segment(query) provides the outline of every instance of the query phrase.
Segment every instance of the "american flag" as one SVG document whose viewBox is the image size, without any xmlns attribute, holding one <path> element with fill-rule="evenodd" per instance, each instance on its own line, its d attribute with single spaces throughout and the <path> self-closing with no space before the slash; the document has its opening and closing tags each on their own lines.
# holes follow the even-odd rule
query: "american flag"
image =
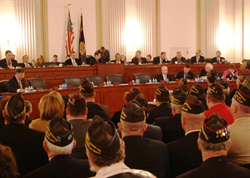
<svg viewBox="0 0 250 178">
<path fill-rule="evenodd" d="M 68 18 L 67 27 L 66 36 L 65 45 L 66 57 L 68 54 L 69 56 L 71 52 L 74 51 L 74 47 L 73 43 L 75 38 L 74 35 L 73 27 L 72 24 L 70 15 L 70 11 L 68 9 Z"/>
</svg>

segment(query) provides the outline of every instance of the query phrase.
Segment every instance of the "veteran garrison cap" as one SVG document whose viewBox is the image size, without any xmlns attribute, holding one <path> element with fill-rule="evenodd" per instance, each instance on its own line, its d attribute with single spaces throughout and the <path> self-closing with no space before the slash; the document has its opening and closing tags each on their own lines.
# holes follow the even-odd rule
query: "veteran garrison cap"
<svg viewBox="0 0 250 178">
<path fill-rule="evenodd" d="M 241 84 L 237 89 L 234 95 L 234 99 L 241 104 L 245 105 L 246 106 L 250 106 L 250 88 L 249 86 L 245 86 Z"/>
<path fill-rule="evenodd" d="M 75 108 L 85 108 L 86 106 L 86 102 L 85 98 L 80 94 L 82 93 L 73 93 L 69 95 L 68 106 Z"/>
<path fill-rule="evenodd" d="M 121 113 L 120 118 L 122 120 L 127 122 L 134 123 L 140 122 L 146 119 L 145 108 L 140 105 L 138 105 L 138 103 L 133 100 L 129 102 L 128 103 L 128 104 L 124 106 L 124 107 Z"/>
<path fill-rule="evenodd" d="M 190 94 L 196 96 L 203 95 L 205 92 L 205 90 L 203 86 L 197 83 L 194 83 L 190 91 Z"/>
<path fill-rule="evenodd" d="M 156 97 L 160 99 L 162 101 L 169 101 L 169 92 L 168 88 L 164 85 L 160 85 L 156 90 L 155 95 L 156 93 Z"/>
<path fill-rule="evenodd" d="M 215 84 L 210 84 L 212 85 L 208 86 L 207 90 L 207 94 L 210 95 L 223 95 L 223 90 L 221 85 L 219 84 L 213 83 Z"/>
<path fill-rule="evenodd" d="M 244 81 L 245 77 L 246 76 L 242 74 L 238 76 L 238 78 L 242 83 Z"/>
<path fill-rule="evenodd" d="M 17 121 L 23 118 L 20 117 L 23 116 L 25 114 L 25 110 L 24 99 L 22 95 L 20 94 L 22 93 L 19 93 L 15 95 L 10 98 L 10 99 L 5 106 L 4 112 L 5 111 L 6 118 L 9 122 L 16 121 Z"/>
<path fill-rule="evenodd" d="M 199 136 L 201 139 L 207 142 L 212 143 L 219 143 L 227 141 L 230 137 L 229 127 L 227 121 L 226 122 L 223 118 L 222 119 L 218 113 L 213 113 L 209 118 L 205 119 L 200 131 Z"/>
<path fill-rule="evenodd" d="M 138 95 L 134 98 L 135 99 L 131 101 L 134 103 L 135 103 L 142 108 L 144 108 L 145 111 L 148 110 L 149 104 L 148 106 L 148 102 L 142 95 Z"/>
<path fill-rule="evenodd" d="M 217 72 L 216 72 L 212 70 L 213 71 L 207 72 L 206 77 L 207 75 L 207 79 L 210 83 L 214 83 L 217 79 L 218 77 Z"/>
<path fill-rule="evenodd" d="M 219 84 L 222 88 L 223 89 L 227 89 L 228 87 L 228 81 L 224 80 L 219 80 Z"/>
<path fill-rule="evenodd" d="M 173 91 L 171 98 L 171 103 L 178 105 L 183 105 L 185 101 L 187 96 L 186 92 L 177 88 L 176 87 Z"/>
<path fill-rule="evenodd" d="M 250 87 L 250 76 L 246 76 L 242 84 L 245 86 L 246 86 Z"/>
<path fill-rule="evenodd" d="M 90 81 L 84 80 L 81 85 L 80 88 L 80 92 L 83 93 L 93 93 L 94 91 L 94 89 L 92 83 L 88 82 Z"/>
<path fill-rule="evenodd" d="M 95 115 L 90 125 L 89 126 L 86 134 L 85 143 L 86 146 L 90 152 L 96 155 L 104 157 L 110 157 L 115 155 L 119 150 L 121 146 L 120 142 L 120 138 L 113 123 L 110 121 L 105 121 L 97 115 Z"/>
<path fill-rule="evenodd" d="M 140 88 L 136 87 L 132 87 L 130 90 L 130 94 L 131 93 L 134 95 L 139 95 L 137 94 L 141 93 Z"/>
<path fill-rule="evenodd" d="M 73 129 L 72 125 L 59 115 L 56 115 L 51 121 L 47 127 L 45 134 L 46 139 L 52 144 L 56 146 L 63 147 L 69 145 L 73 140 Z"/>
<path fill-rule="evenodd" d="M 182 107 L 182 111 L 192 114 L 199 114 L 204 112 L 205 111 L 204 107 L 202 103 L 197 97 L 193 95 L 189 95 L 186 100 Z"/>
<path fill-rule="evenodd" d="M 187 79 L 181 78 L 179 82 L 179 85 L 188 85 Z"/>
</svg>

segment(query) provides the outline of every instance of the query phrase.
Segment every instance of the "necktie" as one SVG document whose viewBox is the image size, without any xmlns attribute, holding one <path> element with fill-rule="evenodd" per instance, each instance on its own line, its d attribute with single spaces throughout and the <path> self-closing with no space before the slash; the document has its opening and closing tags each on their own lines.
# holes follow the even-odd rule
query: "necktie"
<svg viewBox="0 0 250 178">
<path fill-rule="evenodd" d="M 8 66 L 11 66 L 11 63 L 9 59 L 8 62 Z"/>
<path fill-rule="evenodd" d="M 23 89 L 22 85 L 21 80 L 18 80 L 18 82 L 21 90 L 22 89 Z"/>
</svg>

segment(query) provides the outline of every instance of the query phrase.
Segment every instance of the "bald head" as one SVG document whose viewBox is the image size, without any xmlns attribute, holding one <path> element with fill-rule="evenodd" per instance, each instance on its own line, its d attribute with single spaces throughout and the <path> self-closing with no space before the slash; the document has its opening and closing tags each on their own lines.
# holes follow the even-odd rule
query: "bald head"
<svg viewBox="0 0 250 178">
<path fill-rule="evenodd" d="M 209 71 L 213 70 L 213 65 L 211 63 L 207 63 L 205 66 L 205 71 L 207 72 L 211 72 Z"/>
<path fill-rule="evenodd" d="M 147 127 L 146 121 L 145 120 L 140 122 L 132 123 L 124 121 L 121 118 L 120 123 L 118 123 L 119 130 L 122 132 L 122 137 L 129 136 L 143 136 L 143 134 L 145 131 Z"/>
<path fill-rule="evenodd" d="M 233 98 L 232 100 L 231 109 L 231 113 L 234 119 L 235 120 L 242 117 L 250 117 L 250 106 L 247 106 L 242 104 L 238 102 Z"/>
<path fill-rule="evenodd" d="M 167 75 L 168 73 L 168 67 L 166 66 L 162 66 L 161 70 L 162 72 L 162 74 Z"/>
<path fill-rule="evenodd" d="M 205 113 L 203 112 L 199 114 L 192 114 L 182 111 L 182 126 L 185 132 L 187 132 L 191 130 L 200 130 L 201 127 L 205 118 Z"/>
</svg>

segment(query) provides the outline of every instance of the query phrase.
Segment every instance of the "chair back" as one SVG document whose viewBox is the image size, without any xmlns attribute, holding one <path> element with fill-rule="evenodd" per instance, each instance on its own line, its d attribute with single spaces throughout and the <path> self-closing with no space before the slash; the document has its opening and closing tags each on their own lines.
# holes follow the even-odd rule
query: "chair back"
<svg viewBox="0 0 250 178">
<path fill-rule="evenodd" d="M 86 76 L 84 77 L 87 81 L 92 82 L 95 84 L 93 85 L 98 85 L 99 83 L 103 83 L 103 76 L 97 75 L 94 75 L 90 76 Z"/>
<path fill-rule="evenodd" d="M 138 79 L 140 80 L 140 83 L 144 83 L 149 82 L 150 78 L 152 80 L 153 79 L 152 74 L 151 74 L 137 73 L 139 74 L 134 74 L 134 78 L 135 80 Z"/>
<path fill-rule="evenodd" d="M 112 84 L 116 82 L 120 82 L 118 83 L 121 84 L 123 83 L 123 76 L 120 74 L 115 74 L 111 75 L 106 75 L 106 81 L 111 81 Z"/>
<path fill-rule="evenodd" d="M 79 87 L 80 86 L 82 82 L 82 78 L 80 77 L 64 77 L 63 79 L 63 83 L 69 86 L 70 85 L 72 85 L 74 87 Z"/>
<path fill-rule="evenodd" d="M 8 92 L 7 88 L 8 82 L 8 80 L 4 80 L 0 81 L 0 93 L 4 92 Z"/>
<path fill-rule="evenodd" d="M 32 86 L 35 90 L 37 88 L 41 88 L 46 89 L 45 79 L 41 78 L 30 78 L 29 80 L 28 78 L 29 86 Z"/>
</svg>

